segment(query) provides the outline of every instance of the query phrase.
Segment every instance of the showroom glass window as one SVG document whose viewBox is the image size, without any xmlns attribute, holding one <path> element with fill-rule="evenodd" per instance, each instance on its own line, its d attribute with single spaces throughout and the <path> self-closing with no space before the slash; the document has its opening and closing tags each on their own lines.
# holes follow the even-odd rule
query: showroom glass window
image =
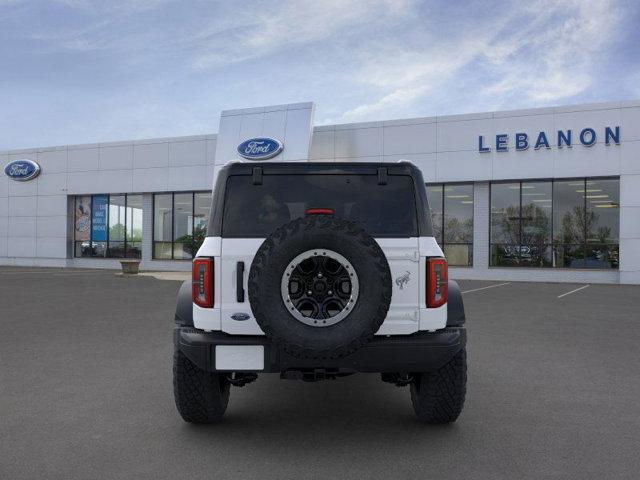
<svg viewBox="0 0 640 480">
<path fill-rule="evenodd" d="M 554 182 L 554 215 L 553 219 L 554 235 L 554 252 L 557 266 L 567 268 L 618 268 L 619 240 L 619 179 L 583 179 Z"/>
<path fill-rule="evenodd" d="M 442 247 L 449 265 L 456 266 L 471 266 L 473 262 L 473 183 L 466 184 L 432 184 L 427 186 L 428 198 L 435 238 Z"/>
<path fill-rule="evenodd" d="M 518 182 L 495 183 L 491 184 L 491 202 L 490 225 L 491 259 L 491 266 L 532 266 L 539 267 L 550 266 L 551 260 L 552 185 L 550 181 Z"/>
<path fill-rule="evenodd" d="M 498 182 L 491 184 L 490 253 L 492 266 L 547 267 L 570 268 L 618 268 L 619 192 L 619 179 L 577 179 L 576 180 L 548 181 Z"/>
<path fill-rule="evenodd" d="M 211 192 L 181 192 L 173 193 L 154 194 L 153 258 L 158 259 L 192 259 L 204 240 L 211 203 Z"/>
<path fill-rule="evenodd" d="M 142 194 L 126 194 L 112 195 L 102 194 L 75 197 L 74 220 L 74 256 L 79 257 L 128 258 L 141 258 L 142 231 Z"/>
</svg>

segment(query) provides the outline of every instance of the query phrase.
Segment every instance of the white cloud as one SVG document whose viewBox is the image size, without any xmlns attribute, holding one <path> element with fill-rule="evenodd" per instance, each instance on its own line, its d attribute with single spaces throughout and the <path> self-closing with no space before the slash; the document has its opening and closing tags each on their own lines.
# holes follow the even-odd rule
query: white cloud
<svg viewBox="0 0 640 480">
<path fill-rule="evenodd" d="M 107 14 L 117 12 L 134 12 L 147 11 L 158 7 L 168 2 L 170 0 L 110 0 L 107 2 L 98 2 L 90 0 L 54 0 L 54 2 L 69 8 L 82 10 L 88 13 L 101 14 Z"/>
<path fill-rule="evenodd" d="M 633 74 L 629 76 L 629 78 L 627 82 L 627 86 L 630 91 L 633 92 L 634 99 L 640 99 L 640 70 L 636 70 Z"/>
<path fill-rule="evenodd" d="M 215 118 L 221 109 L 248 105 L 313 100 L 318 101 L 318 121 L 342 122 L 528 107 L 570 102 L 640 97 L 633 19 L 640 9 L 633 3 L 618 4 L 611 1 L 570 0 L 565 2 L 500 0 L 489 4 L 449 2 L 445 0 L 288 0 L 180 2 L 169 0 L 114 1 L 60 0 L 44 3 L 0 0 L 3 44 L 0 60 L 13 66 L 4 73 L 0 95 L 8 115 L 0 124 L 11 146 L 97 141 L 106 139 L 172 135 L 215 130 Z M 43 125 L 58 125 L 58 131 L 48 127 L 35 137 L 32 118 L 38 118 Z M 618 49 L 607 56 L 612 45 Z"/>
<path fill-rule="evenodd" d="M 353 0 L 349 2 L 342 0 L 324 0 L 320 2 L 305 2 L 302 9 L 301 2 L 294 0 L 275 2 L 273 9 L 246 9 L 239 15 L 233 17 L 234 23 L 230 24 L 213 22 L 211 26 L 197 33 L 193 41 L 199 46 L 199 51 L 193 60 L 194 67 L 204 69 L 261 57 L 276 52 L 330 39 L 337 40 L 336 36 L 342 31 L 359 26 L 370 26 L 379 21 L 389 21 L 393 18 L 402 17 L 413 3 L 407 0 Z"/>
<path fill-rule="evenodd" d="M 376 46 L 362 55 L 362 64 L 352 77 L 357 82 L 369 87 L 371 93 L 365 102 L 345 111 L 339 121 L 355 121 L 369 119 L 375 115 L 401 115 L 408 105 L 428 96 L 441 97 L 455 85 L 466 81 L 478 85 L 477 102 L 483 105 L 509 102 L 515 94 L 523 101 L 539 105 L 562 101 L 585 92 L 593 82 L 594 68 L 599 53 L 616 38 L 616 30 L 622 18 L 609 0 L 587 2 L 575 0 L 563 3 L 540 1 L 525 5 L 519 2 L 491 21 L 491 26 L 483 26 L 481 18 L 470 26 L 464 24 L 457 34 L 445 39 L 429 37 L 427 32 L 420 48 L 408 49 L 402 41 L 388 43 L 382 48 Z"/>
<path fill-rule="evenodd" d="M 359 81 L 383 93 L 381 97 L 348 110 L 341 115 L 340 121 L 356 121 L 378 115 L 394 116 L 400 114 L 403 108 L 427 94 L 433 94 L 463 67 L 475 58 L 481 52 L 486 40 L 478 39 L 472 41 L 462 40 L 456 43 L 447 41 L 434 45 L 419 52 L 395 51 L 391 48 L 378 48 L 379 58 L 367 62 L 356 74 Z"/>
<path fill-rule="evenodd" d="M 414 101 L 428 91 L 428 86 L 409 88 L 401 88 L 397 89 L 378 100 L 372 103 L 363 104 L 356 107 L 343 113 L 340 119 L 342 121 L 353 121 L 364 118 L 370 118 L 377 115 L 391 111 L 395 108 L 405 106 Z"/>
<path fill-rule="evenodd" d="M 595 58 L 602 49 L 615 38 L 615 28 L 621 19 L 609 1 L 582 2 L 567 2 L 560 6 L 542 2 L 536 4 L 530 14 L 541 12 L 532 24 L 525 25 L 515 37 L 503 39 L 498 43 L 499 47 L 508 43 L 514 46 L 509 54 L 499 58 L 488 56 L 494 63 L 497 72 L 501 78 L 484 89 L 484 94 L 507 96 L 519 91 L 524 93 L 531 101 L 538 103 L 557 102 L 579 94 L 588 89 L 592 83 Z M 570 16 L 554 24 L 553 18 L 562 18 L 565 11 L 570 12 Z"/>
</svg>

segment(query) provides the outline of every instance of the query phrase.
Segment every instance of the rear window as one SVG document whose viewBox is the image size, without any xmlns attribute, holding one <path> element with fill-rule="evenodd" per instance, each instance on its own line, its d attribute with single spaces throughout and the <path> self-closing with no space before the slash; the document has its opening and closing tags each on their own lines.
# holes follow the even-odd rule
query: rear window
<svg viewBox="0 0 640 480">
<path fill-rule="evenodd" d="M 303 217 L 308 208 L 329 208 L 334 210 L 336 216 L 357 222 L 371 235 L 379 237 L 402 237 L 417 236 L 416 208 L 412 176 L 389 175 L 387 184 L 379 186 L 377 175 L 321 174 L 303 175 L 263 175 L 262 184 L 254 185 L 251 176 L 243 175 L 230 176 L 227 182 L 222 229 L 223 237 L 265 237 L 278 227 L 296 218 Z"/>
</svg>

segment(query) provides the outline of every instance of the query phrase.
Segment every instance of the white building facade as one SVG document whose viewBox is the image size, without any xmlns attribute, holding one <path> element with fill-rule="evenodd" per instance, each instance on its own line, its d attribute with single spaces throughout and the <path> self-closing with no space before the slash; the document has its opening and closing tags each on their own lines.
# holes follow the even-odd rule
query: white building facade
<svg viewBox="0 0 640 480">
<path fill-rule="evenodd" d="M 427 185 L 435 232 L 447 255 L 453 278 L 556 281 L 640 284 L 640 101 L 618 102 L 525 110 L 431 117 L 336 125 L 313 126 L 314 104 L 304 103 L 228 111 L 222 113 L 218 134 L 29 149 L 0 152 L 0 265 L 119 268 L 118 258 L 141 258 L 143 270 L 186 270 L 204 235 L 210 207 L 213 178 L 218 169 L 229 161 L 240 159 L 236 147 L 246 140 L 260 136 L 281 141 L 283 152 L 268 161 L 388 162 L 409 161 L 421 168 Z M 24 181 L 25 162 L 39 167 L 39 175 Z"/>
</svg>

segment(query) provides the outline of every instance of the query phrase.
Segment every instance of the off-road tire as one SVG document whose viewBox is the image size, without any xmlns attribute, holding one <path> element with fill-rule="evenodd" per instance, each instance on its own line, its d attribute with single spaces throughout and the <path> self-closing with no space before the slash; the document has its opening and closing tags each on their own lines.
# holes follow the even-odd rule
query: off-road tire
<svg viewBox="0 0 640 480">
<path fill-rule="evenodd" d="M 281 349 L 298 358 L 321 359 L 339 358 L 350 354 L 370 341 L 385 319 L 391 302 L 392 286 L 390 269 L 383 251 L 372 237 L 354 222 L 327 215 L 309 215 L 294 220 L 275 230 L 260 246 L 252 263 L 248 281 L 248 289 L 250 305 L 257 322 L 266 335 Z M 358 276 L 359 286 L 358 298 L 352 310 L 344 319 L 332 325 L 317 327 L 305 324 L 295 318 L 285 306 L 281 291 L 282 276 L 288 264 L 299 254 L 314 249 L 328 249 L 341 255 L 351 263 Z"/>
<path fill-rule="evenodd" d="M 420 421 L 431 424 L 441 424 L 454 422 L 460 414 L 463 408 L 466 392 L 467 369 L 466 358 L 466 349 L 463 348 L 446 364 L 436 371 L 414 374 L 414 380 L 410 386 L 412 404 L 415 412 Z"/>
<path fill-rule="evenodd" d="M 222 418 L 228 405 L 230 386 L 224 374 L 204 371 L 191 362 L 191 361 L 175 347 L 173 359 L 173 378 L 174 394 L 176 406 L 183 420 L 190 423 L 206 424 L 219 422 Z"/>
</svg>

